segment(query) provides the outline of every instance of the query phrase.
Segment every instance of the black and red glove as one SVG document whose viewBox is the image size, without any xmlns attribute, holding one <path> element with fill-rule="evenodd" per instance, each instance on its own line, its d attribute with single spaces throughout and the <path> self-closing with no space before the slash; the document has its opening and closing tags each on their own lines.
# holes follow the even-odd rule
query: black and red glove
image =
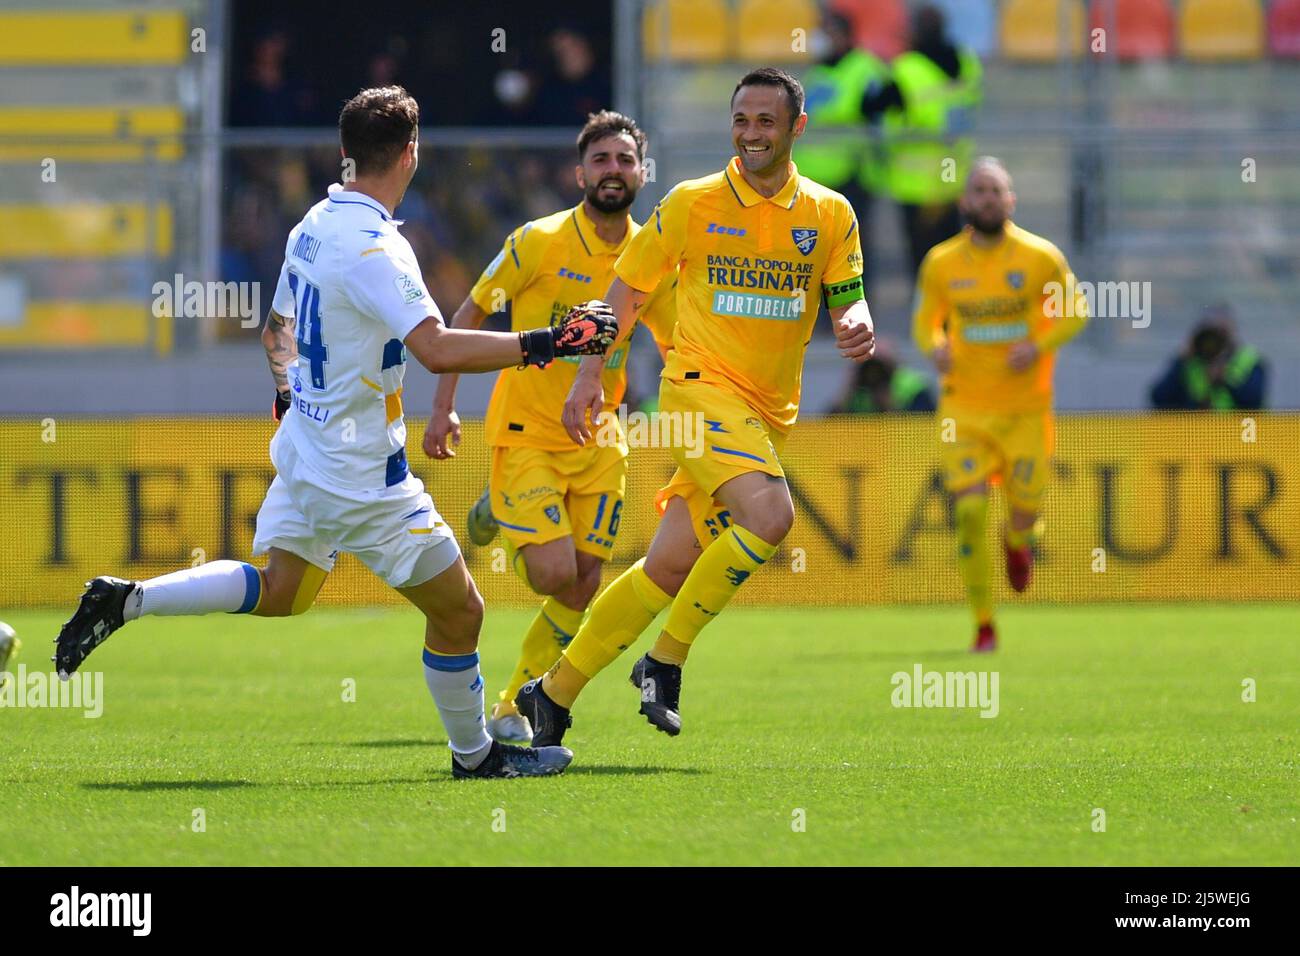
<svg viewBox="0 0 1300 956">
<path fill-rule="evenodd" d="M 592 300 L 572 307 L 555 326 L 519 333 L 523 365 L 534 365 L 544 369 L 558 357 L 581 355 L 604 354 L 617 338 L 618 325 L 611 306 L 600 300 Z"/>
<path fill-rule="evenodd" d="M 273 406 L 273 417 L 276 422 L 280 421 L 290 408 L 292 404 L 290 393 L 287 391 L 282 392 L 277 390 L 275 400 Z"/>
</svg>

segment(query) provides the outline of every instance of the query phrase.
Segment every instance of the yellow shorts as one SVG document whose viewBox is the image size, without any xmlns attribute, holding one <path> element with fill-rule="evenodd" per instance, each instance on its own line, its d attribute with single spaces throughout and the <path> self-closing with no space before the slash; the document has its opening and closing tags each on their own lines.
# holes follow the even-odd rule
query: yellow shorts
<svg viewBox="0 0 1300 956">
<path fill-rule="evenodd" d="M 1047 483 L 1054 440 L 1054 422 L 1050 411 L 1007 413 L 966 410 L 952 405 L 941 405 L 938 414 L 940 429 L 940 455 L 947 489 L 954 494 L 985 481 L 1001 482 L 1010 507 L 1023 511 L 1037 511 Z"/>
<path fill-rule="evenodd" d="M 505 537 L 516 548 L 572 536 L 575 548 L 608 561 L 619 526 L 625 490 L 627 447 L 620 445 L 599 445 L 593 442 L 569 451 L 551 451 L 519 446 L 494 446 L 490 484 L 492 511 Z"/>
<path fill-rule="evenodd" d="M 677 469 L 668 483 L 656 494 L 655 505 L 661 515 L 672 497 L 681 497 L 687 504 L 698 541 L 704 548 L 729 525 L 729 513 L 712 497 L 717 489 L 732 478 L 755 471 L 783 478 L 784 474 L 778 455 L 786 436 L 771 429 L 762 417 L 737 395 L 711 384 L 665 380 L 661 381 L 659 414 L 681 414 L 683 425 L 679 434 L 691 441 L 673 442 L 672 453 Z"/>
</svg>

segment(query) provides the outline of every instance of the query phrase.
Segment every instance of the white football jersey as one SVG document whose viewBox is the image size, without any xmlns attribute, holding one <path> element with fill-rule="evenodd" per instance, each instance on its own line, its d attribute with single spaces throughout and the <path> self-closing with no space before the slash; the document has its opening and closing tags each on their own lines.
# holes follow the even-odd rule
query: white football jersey
<svg viewBox="0 0 1300 956">
<path fill-rule="evenodd" d="M 381 489 L 401 483 L 408 473 L 401 397 L 406 355 L 403 339 L 428 316 L 442 318 L 424 283 L 413 250 L 381 203 L 363 193 L 343 189 L 334 184 L 327 198 L 314 206 L 290 233 L 273 303 L 275 312 L 295 318 L 298 359 L 289 374 L 293 406 L 280 423 L 279 431 L 292 441 L 301 463 L 325 486 L 349 490 Z"/>
</svg>

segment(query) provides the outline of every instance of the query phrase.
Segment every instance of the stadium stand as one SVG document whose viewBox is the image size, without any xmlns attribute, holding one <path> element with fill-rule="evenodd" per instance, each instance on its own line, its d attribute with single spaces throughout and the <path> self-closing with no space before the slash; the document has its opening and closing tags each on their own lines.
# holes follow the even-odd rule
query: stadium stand
<svg viewBox="0 0 1300 956">
<path fill-rule="evenodd" d="M 1269 50 L 1274 56 L 1286 58 L 1300 58 L 1300 0 L 1274 0 L 1269 10 L 1268 20 Z"/>
<path fill-rule="evenodd" d="M 831 0 L 830 8 L 848 17 L 855 25 L 855 34 L 859 45 L 882 57 L 891 58 L 906 49 L 909 28 L 908 7 L 900 0 Z"/>
<path fill-rule="evenodd" d="M 84 67 L 92 66 L 117 67 L 178 66 L 186 54 L 186 15 L 179 10 L 151 12 L 101 12 L 90 10 L 47 10 L 39 12 L 0 12 L 0 62 L 7 66 Z"/>
<path fill-rule="evenodd" d="M 1066 0 L 939 0 L 960 42 L 986 49 L 984 104 L 976 123 L 977 149 L 1003 156 L 1015 172 L 1023 224 L 1062 244 L 1081 277 L 1151 283 L 1158 308 L 1150 329 L 1115 321 L 1095 323 L 1058 372 L 1065 407 L 1137 407 L 1141 388 L 1205 303 L 1228 297 L 1238 304 L 1242 334 L 1270 354 L 1300 358 L 1292 303 L 1300 296 L 1300 182 L 1293 170 L 1298 139 L 1293 58 L 1300 57 L 1300 0 L 1181 0 L 1177 4 Z M 177 348 L 171 361 L 172 401 L 187 409 L 262 408 L 255 331 L 225 324 L 209 339 L 149 313 L 150 283 L 192 269 L 200 236 L 195 172 L 200 143 L 186 17 L 175 0 L 142 0 L 111 18 L 64 0 L 38 15 L 17 10 L 20 0 L 0 0 L 0 165 L 58 156 L 59 184 L 8 175 L 0 206 L 0 368 L 22 407 L 51 404 L 37 384 L 57 364 L 100 375 L 89 387 L 130 408 L 151 408 L 157 391 L 139 387 L 122 348 L 105 363 L 101 346 Z M 634 211 L 641 217 L 672 182 L 714 171 L 730 149 L 724 125 L 726 93 L 763 50 L 801 72 L 789 35 L 801 18 L 816 26 L 812 5 L 787 6 L 770 0 L 653 0 L 632 5 L 630 47 L 643 58 L 629 68 L 635 97 L 626 104 L 650 131 L 657 176 Z M 436 133 L 402 212 L 430 286 L 444 310 L 454 308 L 507 229 L 567 202 L 568 132 L 555 130 L 544 150 L 533 139 L 504 149 L 439 144 Z M 228 130 L 221 146 L 220 278 L 267 285 L 279 268 L 283 232 L 338 171 L 332 131 L 323 123 L 310 134 L 285 128 Z M 906 343 L 910 299 L 894 207 L 882 199 L 870 225 L 875 245 L 871 301 L 882 336 Z M 916 0 L 835 0 L 873 50 L 901 50 Z M 1247 35 L 1266 10 L 1269 57 L 1204 59 L 1187 36 Z M 842 376 L 821 328 L 805 380 L 809 415 L 829 406 Z M 1170 12 L 1110 36 L 1112 56 L 1080 59 L 1096 9 L 1125 23 L 1145 10 Z M 48 63 L 77 54 L 92 25 L 109 40 L 95 52 L 116 65 L 54 69 Z M 1300 405 L 1300 379 L 1278 376 L 1279 400 Z M 412 376 L 412 406 L 426 402 L 424 377 Z M 34 23 L 67 31 L 58 41 L 34 34 Z M 466 383 L 467 413 L 491 385 L 486 378 L 480 394 Z M 1242 179 L 1243 160 L 1259 165 L 1258 180 Z M 414 64 L 399 79 L 417 85 L 423 75 Z M 71 409 L 84 394 L 58 397 Z M 160 365 L 141 353 L 140 370 Z"/>
<path fill-rule="evenodd" d="M 993 0 L 936 0 L 935 5 L 945 13 L 951 35 L 961 38 L 964 46 L 972 50 L 982 58 L 987 58 L 996 52 L 997 30 L 997 17 Z"/>
<path fill-rule="evenodd" d="M 999 46 L 1002 53 L 1008 60 L 1035 63 L 1056 62 L 1067 50 L 1070 55 L 1080 55 L 1084 48 L 1084 10 L 1079 0 L 1007 0 L 1002 5 L 999 29 Z"/>
<path fill-rule="evenodd" d="M 1165 59 L 1175 55 L 1175 22 L 1173 9 L 1166 0 L 1094 0 L 1090 5 L 1089 31 L 1105 30 L 1108 36 L 1105 52 L 1115 54 L 1122 60 Z"/>
<path fill-rule="evenodd" d="M 1228 60 L 1250 60 L 1263 56 L 1265 47 L 1265 31 L 1264 12 L 1258 0 L 1183 0 L 1180 11 L 1179 30 L 1181 55 L 1189 60 L 1209 61 Z"/>
<path fill-rule="evenodd" d="M 645 54 L 649 60 L 667 60 L 686 63 L 719 61 L 730 57 L 734 48 L 734 22 L 725 0 L 662 0 L 646 6 L 643 21 Z"/>
<path fill-rule="evenodd" d="M 135 10 L 110 11 L 53 6 L 39 11 L 0 9 L 0 165 L 41 163 L 42 178 L 5 176 L 13 185 L 0 204 L 0 268 L 6 280 L 0 290 L 0 347 L 33 349 L 148 345 L 165 353 L 173 343 L 170 319 L 155 319 L 149 308 L 149 276 L 166 273 L 166 263 L 177 250 L 175 190 L 194 185 L 182 139 L 187 122 L 180 77 L 190 53 L 189 17 L 180 4 L 140 3 Z"/>
<path fill-rule="evenodd" d="M 777 63 L 808 62 L 808 36 L 818 23 L 820 15 L 815 3 L 810 0 L 740 0 L 736 8 L 735 17 L 738 34 L 738 53 L 742 59 Z"/>
</svg>

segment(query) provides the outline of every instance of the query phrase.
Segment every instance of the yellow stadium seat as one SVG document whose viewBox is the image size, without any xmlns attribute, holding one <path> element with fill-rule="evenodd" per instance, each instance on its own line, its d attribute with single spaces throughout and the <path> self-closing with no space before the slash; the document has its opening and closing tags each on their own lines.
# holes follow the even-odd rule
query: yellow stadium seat
<svg viewBox="0 0 1300 956">
<path fill-rule="evenodd" d="M 171 207 L 162 203 L 156 207 L 151 231 L 147 206 L 143 204 L 66 204 L 62 205 L 18 205 L 0 206 L 0 260 L 26 260 L 50 258 L 107 258 L 150 255 L 162 257 L 171 254 L 173 243 L 173 220 Z"/>
<path fill-rule="evenodd" d="M 649 61 L 665 59 L 688 62 L 711 62 L 728 59 L 732 51 L 732 20 L 729 9 L 723 0 L 661 0 L 646 6 L 643 21 L 644 52 Z"/>
<path fill-rule="evenodd" d="M 820 23 L 820 14 L 815 4 L 809 0 L 740 0 L 736 13 L 739 57 L 745 61 L 764 62 L 809 61 L 808 40 Z"/>
<path fill-rule="evenodd" d="M 189 35 L 186 15 L 175 11 L 141 13 L 64 11 L 53 13 L 25 12 L 0 12 L 0 66 L 151 66 L 180 64 L 189 53 Z"/>
<path fill-rule="evenodd" d="M 1051 62 L 1066 54 L 1073 56 L 1081 55 L 1085 47 L 1084 12 L 1080 0 L 1007 0 L 1003 6 L 1000 28 L 1000 48 L 1008 59 L 1032 62 Z"/>
<path fill-rule="evenodd" d="M 118 346 L 143 346 L 149 344 L 151 324 L 155 323 L 148 301 L 114 300 L 103 301 L 54 300 L 29 302 L 22 323 L 15 325 L 0 325 L 0 348 L 52 348 Z"/>
<path fill-rule="evenodd" d="M 1182 54 L 1190 60 L 1231 60 L 1254 59 L 1263 57 L 1265 46 L 1264 12 L 1259 0 L 1183 0 L 1179 27 Z"/>
<path fill-rule="evenodd" d="M 184 116 L 179 108 L 170 106 L 116 107 L 43 106 L 39 107 L 0 107 L 0 162 L 38 162 L 47 155 L 62 160 L 86 162 L 141 162 L 150 155 L 148 139 L 154 142 L 153 156 L 160 161 L 176 161 L 183 155 L 179 135 L 184 129 Z"/>
</svg>

